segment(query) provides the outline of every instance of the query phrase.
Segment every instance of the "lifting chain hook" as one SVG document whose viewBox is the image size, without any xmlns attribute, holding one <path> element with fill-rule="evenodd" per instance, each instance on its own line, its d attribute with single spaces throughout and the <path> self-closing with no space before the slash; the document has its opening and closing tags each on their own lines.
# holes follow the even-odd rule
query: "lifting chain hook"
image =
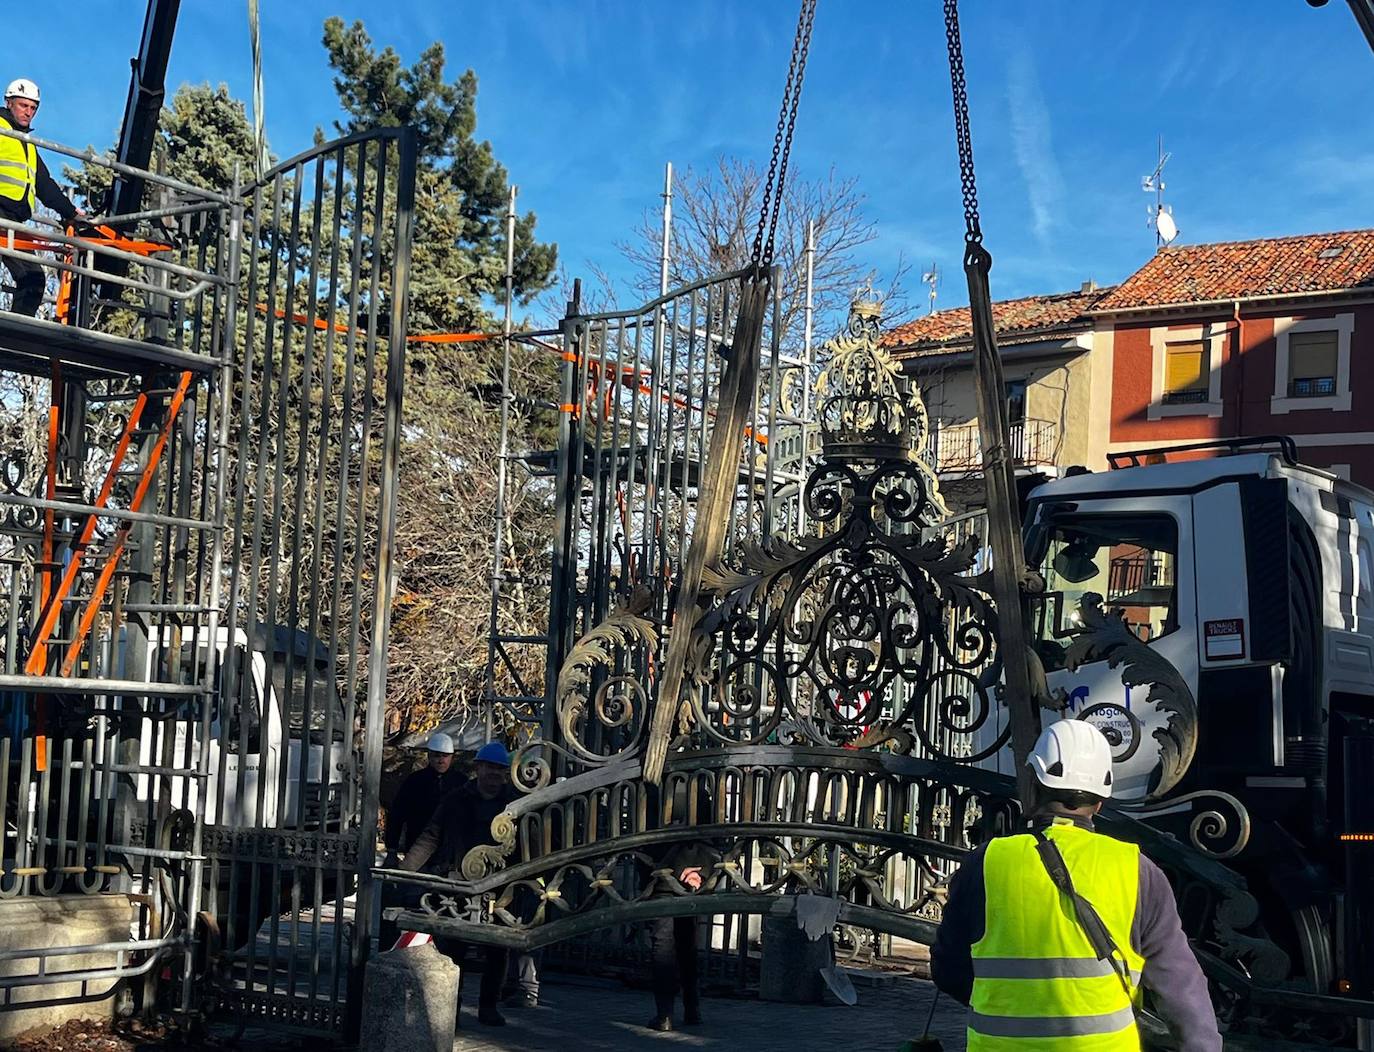
<svg viewBox="0 0 1374 1052">
<path fill-rule="evenodd" d="M 761 271 L 765 271 L 772 265 L 776 229 L 782 205 L 783 192 L 816 9 L 817 0 L 802 0 L 794 43 L 768 173 L 765 181 L 760 217 L 751 252 L 751 261 Z"/>
<path fill-rule="evenodd" d="M 968 104 L 957 0 L 944 0 L 943 6 L 946 32 L 962 192 L 966 225 L 966 246 L 965 265 L 981 264 L 987 252 L 981 250 L 983 236 L 980 224 L 968 109 Z"/>
</svg>

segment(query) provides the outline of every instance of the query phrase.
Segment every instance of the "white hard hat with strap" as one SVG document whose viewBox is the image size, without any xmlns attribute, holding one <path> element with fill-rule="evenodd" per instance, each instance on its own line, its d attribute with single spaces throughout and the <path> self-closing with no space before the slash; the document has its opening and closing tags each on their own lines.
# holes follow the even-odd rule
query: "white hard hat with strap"
<svg viewBox="0 0 1374 1052">
<path fill-rule="evenodd" d="M 16 98 L 24 98 L 38 105 L 41 101 L 39 89 L 35 82 L 26 78 L 17 78 L 9 83 L 5 91 L 5 99 Z"/>
</svg>

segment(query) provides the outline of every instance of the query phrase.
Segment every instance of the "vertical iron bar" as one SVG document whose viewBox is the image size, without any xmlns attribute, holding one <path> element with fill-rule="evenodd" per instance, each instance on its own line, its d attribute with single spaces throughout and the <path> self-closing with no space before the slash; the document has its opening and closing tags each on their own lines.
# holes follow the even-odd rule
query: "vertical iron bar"
<svg viewBox="0 0 1374 1052">
<path fill-rule="evenodd" d="M 799 537 L 806 533 L 807 517 L 803 492 L 808 473 L 810 402 L 813 380 L 814 265 L 816 252 L 814 220 L 809 220 L 807 226 L 805 257 L 805 288 L 801 394 L 801 422 L 798 429 L 799 443 L 799 453 L 797 465 L 796 528 Z"/>
<path fill-rule="evenodd" d="M 487 738 L 491 739 L 493 732 L 498 638 L 501 633 L 500 612 L 504 576 L 502 570 L 504 537 L 507 527 L 506 495 L 509 454 L 510 409 L 513 399 L 511 388 L 511 336 L 513 329 L 513 299 L 515 234 L 517 187 L 513 184 L 510 188 L 506 220 L 506 255 L 503 279 L 504 303 L 502 342 L 501 390 L 497 461 L 495 525 L 492 547 L 488 650 L 483 702 Z"/>
<path fill-rule="evenodd" d="M 375 588 L 371 613 L 372 630 L 368 660 L 368 679 L 364 768 L 366 775 L 360 830 L 360 875 L 353 946 L 353 974 L 356 985 L 350 983 L 350 991 L 360 989 L 362 973 L 370 948 L 372 922 L 377 891 L 374 873 L 379 801 L 377 791 L 382 758 L 387 655 L 390 625 L 397 473 L 399 468 L 400 434 L 408 305 L 411 232 L 413 226 L 417 143 L 414 129 L 404 128 L 399 137 L 399 168 L 397 176 L 394 258 L 392 266 L 384 431 L 376 552 Z M 356 1010 L 348 1028 L 352 1034 L 357 1016 Z M 350 997 L 350 1004 L 357 1004 L 361 998 Z"/>
<path fill-rule="evenodd" d="M 321 383 L 321 418 L 316 456 L 316 471 L 311 552 L 310 591 L 307 621 L 310 627 L 310 655 L 306 667 L 306 698 L 313 698 L 317 673 L 316 647 L 319 637 L 324 509 L 326 502 L 325 480 L 330 476 L 327 467 L 334 403 L 334 362 L 337 327 L 335 321 L 339 281 L 342 208 L 345 193 L 343 156 L 337 152 L 331 154 L 334 166 L 334 187 L 331 199 L 332 225 L 328 282 L 325 299 L 326 322 Z M 329 827 L 329 804 L 334 772 L 344 767 L 341 762 L 336 765 L 334 740 L 337 691 L 332 639 L 325 650 L 326 667 L 324 671 L 325 715 L 321 744 L 321 763 L 319 789 L 321 811 L 319 833 L 325 833 Z M 321 883 L 323 851 L 317 851 L 315 905 L 312 929 L 312 951 L 309 997 L 313 1002 L 318 996 L 320 931 L 323 890 Z M 331 633 L 337 621 L 335 605 L 327 610 Z M 335 904 L 335 923 L 341 927 L 341 905 Z M 337 583 L 338 562 L 333 562 L 329 572 Z M 341 474 L 336 483 L 342 491 L 347 485 Z M 344 814 L 340 810 L 340 829 L 344 829 Z M 311 721 L 307 707 L 307 724 Z"/>
</svg>

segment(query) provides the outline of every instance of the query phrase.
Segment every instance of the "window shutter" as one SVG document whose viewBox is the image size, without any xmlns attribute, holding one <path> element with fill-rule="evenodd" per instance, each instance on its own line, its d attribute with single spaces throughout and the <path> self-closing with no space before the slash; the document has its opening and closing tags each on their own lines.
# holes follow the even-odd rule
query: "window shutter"
<svg viewBox="0 0 1374 1052">
<path fill-rule="evenodd" d="M 1337 371 L 1338 345 L 1338 333 L 1333 331 L 1291 333 L 1289 337 L 1289 375 L 1292 380 L 1313 379 L 1334 379 Z"/>
<path fill-rule="evenodd" d="M 1166 349 L 1165 392 L 1170 393 L 1201 389 L 1207 387 L 1203 355 L 1203 346 L 1200 342 L 1168 344 Z"/>
</svg>

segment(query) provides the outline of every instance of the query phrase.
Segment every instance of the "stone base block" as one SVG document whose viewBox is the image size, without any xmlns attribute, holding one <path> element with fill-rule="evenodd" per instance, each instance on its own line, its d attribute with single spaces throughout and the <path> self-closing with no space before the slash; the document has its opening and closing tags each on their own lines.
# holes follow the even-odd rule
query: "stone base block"
<svg viewBox="0 0 1374 1052">
<path fill-rule="evenodd" d="M 459 966 L 430 942 L 421 945 L 383 952 L 373 957 L 365 968 L 360 1048 L 375 1052 L 448 1052 L 453 1048 L 458 1006 Z"/>
<path fill-rule="evenodd" d="M 129 941 L 134 908 L 123 894 L 77 895 L 0 899 L 0 948 L 7 951 L 36 950 Z M 80 980 L 0 989 L 0 1047 L 6 1047 L 22 1035 L 41 1033 L 72 1020 L 107 1021 L 113 1018 L 116 979 L 101 979 L 84 982 Z M 52 974 L 113 968 L 118 962 L 114 952 L 49 957 L 45 971 Z M 36 955 L 0 961 L 0 977 L 36 975 L 40 966 Z"/>
</svg>

